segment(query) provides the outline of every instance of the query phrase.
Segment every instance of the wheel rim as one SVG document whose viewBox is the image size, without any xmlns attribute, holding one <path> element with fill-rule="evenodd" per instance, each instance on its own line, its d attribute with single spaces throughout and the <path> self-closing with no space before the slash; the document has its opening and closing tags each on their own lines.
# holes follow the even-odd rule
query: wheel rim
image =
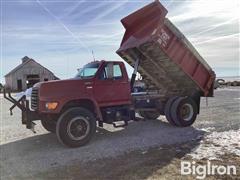
<svg viewBox="0 0 240 180">
<path fill-rule="evenodd" d="M 70 120 L 70 122 L 68 124 L 67 128 L 67 132 L 69 136 L 72 140 L 81 140 L 87 136 L 90 130 L 90 126 L 89 122 L 85 117 L 79 116 L 77 117 L 76 117 Z"/>
<path fill-rule="evenodd" d="M 180 114 L 183 120 L 188 121 L 190 121 L 192 118 L 194 113 L 193 110 L 193 106 L 192 108 L 191 104 L 185 104 L 181 107 Z"/>
</svg>

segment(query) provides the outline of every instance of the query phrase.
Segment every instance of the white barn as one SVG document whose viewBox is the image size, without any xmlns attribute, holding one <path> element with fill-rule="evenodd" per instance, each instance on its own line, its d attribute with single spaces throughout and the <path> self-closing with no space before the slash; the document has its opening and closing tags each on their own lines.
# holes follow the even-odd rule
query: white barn
<svg viewBox="0 0 240 180">
<path fill-rule="evenodd" d="M 11 90 L 12 91 L 22 91 L 33 86 L 34 84 L 38 82 L 54 80 L 58 79 L 52 72 L 38 63 L 34 60 L 26 56 L 23 58 L 22 59 L 22 63 L 7 74 L 5 76 L 5 87 Z"/>
</svg>

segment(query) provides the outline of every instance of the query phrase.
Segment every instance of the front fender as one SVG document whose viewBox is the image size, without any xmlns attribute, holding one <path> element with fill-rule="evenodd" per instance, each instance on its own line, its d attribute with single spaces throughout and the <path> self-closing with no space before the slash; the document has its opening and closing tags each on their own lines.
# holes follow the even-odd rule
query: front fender
<svg viewBox="0 0 240 180">
<path fill-rule="evenodd" d="M 60 114 L 66 110 L 67 108 L 75 106 L 80 106 L 84 107 L 85 106 L 84 102 L 88 101 L 92 103 L 94 107 L 94 110 L 96 114 L 98 119 L 101 121 L 103 120 L 102 116 L 101 111 L 98 104 L 95 99 L 91 98 L 79 98 L 77 99 L 72 99 L 64 100 L 66 99 L 60 101 L 56 99 L 52 99 L 41 101 L 39 104 L 39 110 L 41 113 L 56 114 Z M 46 109 L 46 103 L 48 102 L 57 102 L 58 104 L 57 108 L 54 110 L 50 110 Z"/>
</svg>

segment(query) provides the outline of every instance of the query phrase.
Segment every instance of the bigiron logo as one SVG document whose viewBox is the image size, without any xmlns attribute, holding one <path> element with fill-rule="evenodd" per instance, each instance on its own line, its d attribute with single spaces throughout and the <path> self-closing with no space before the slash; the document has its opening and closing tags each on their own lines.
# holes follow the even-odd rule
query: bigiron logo
<svg viewBox="0 0 240 180">
<path fill-rule="evenodd" d="M 181 175 L 192 175 L 196 177 L 198 179 L 202 179 L 206 178 L 207 175 L 237 175 L 237 170 L 236 166 L 232 165 L 224 165 L 226 166 L 220 165 L 215 165 L 213 164 L 209 161 L 207 161 L 207 164 L 203 165 L 199 165 L 194 161 L 191 162 L 187 161 L 181 161 Z"/>
</svg>

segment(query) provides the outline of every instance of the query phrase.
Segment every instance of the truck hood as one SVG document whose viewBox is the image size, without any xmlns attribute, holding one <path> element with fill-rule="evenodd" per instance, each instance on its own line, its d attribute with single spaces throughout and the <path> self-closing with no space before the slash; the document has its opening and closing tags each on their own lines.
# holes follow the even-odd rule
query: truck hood
<svg viewBox="0 0 240 180">
<path fill-rule="evenodd" d="M 42 82 L 35 85 L 34 88 L 38 88 L 39 90 L 39 96 L 41 100 L 57 99 L 61 98 L 61 99 L 66 97 L 71 99 L 71 97 L 77 98 L 75 97 L 80 95 L 78 94 L 83 94 L 85 90 L 84 86 L 85 80 L 77 79 L 69 79 L 67 80 L 59 80 L 46 82 Z"/>
</svg>

